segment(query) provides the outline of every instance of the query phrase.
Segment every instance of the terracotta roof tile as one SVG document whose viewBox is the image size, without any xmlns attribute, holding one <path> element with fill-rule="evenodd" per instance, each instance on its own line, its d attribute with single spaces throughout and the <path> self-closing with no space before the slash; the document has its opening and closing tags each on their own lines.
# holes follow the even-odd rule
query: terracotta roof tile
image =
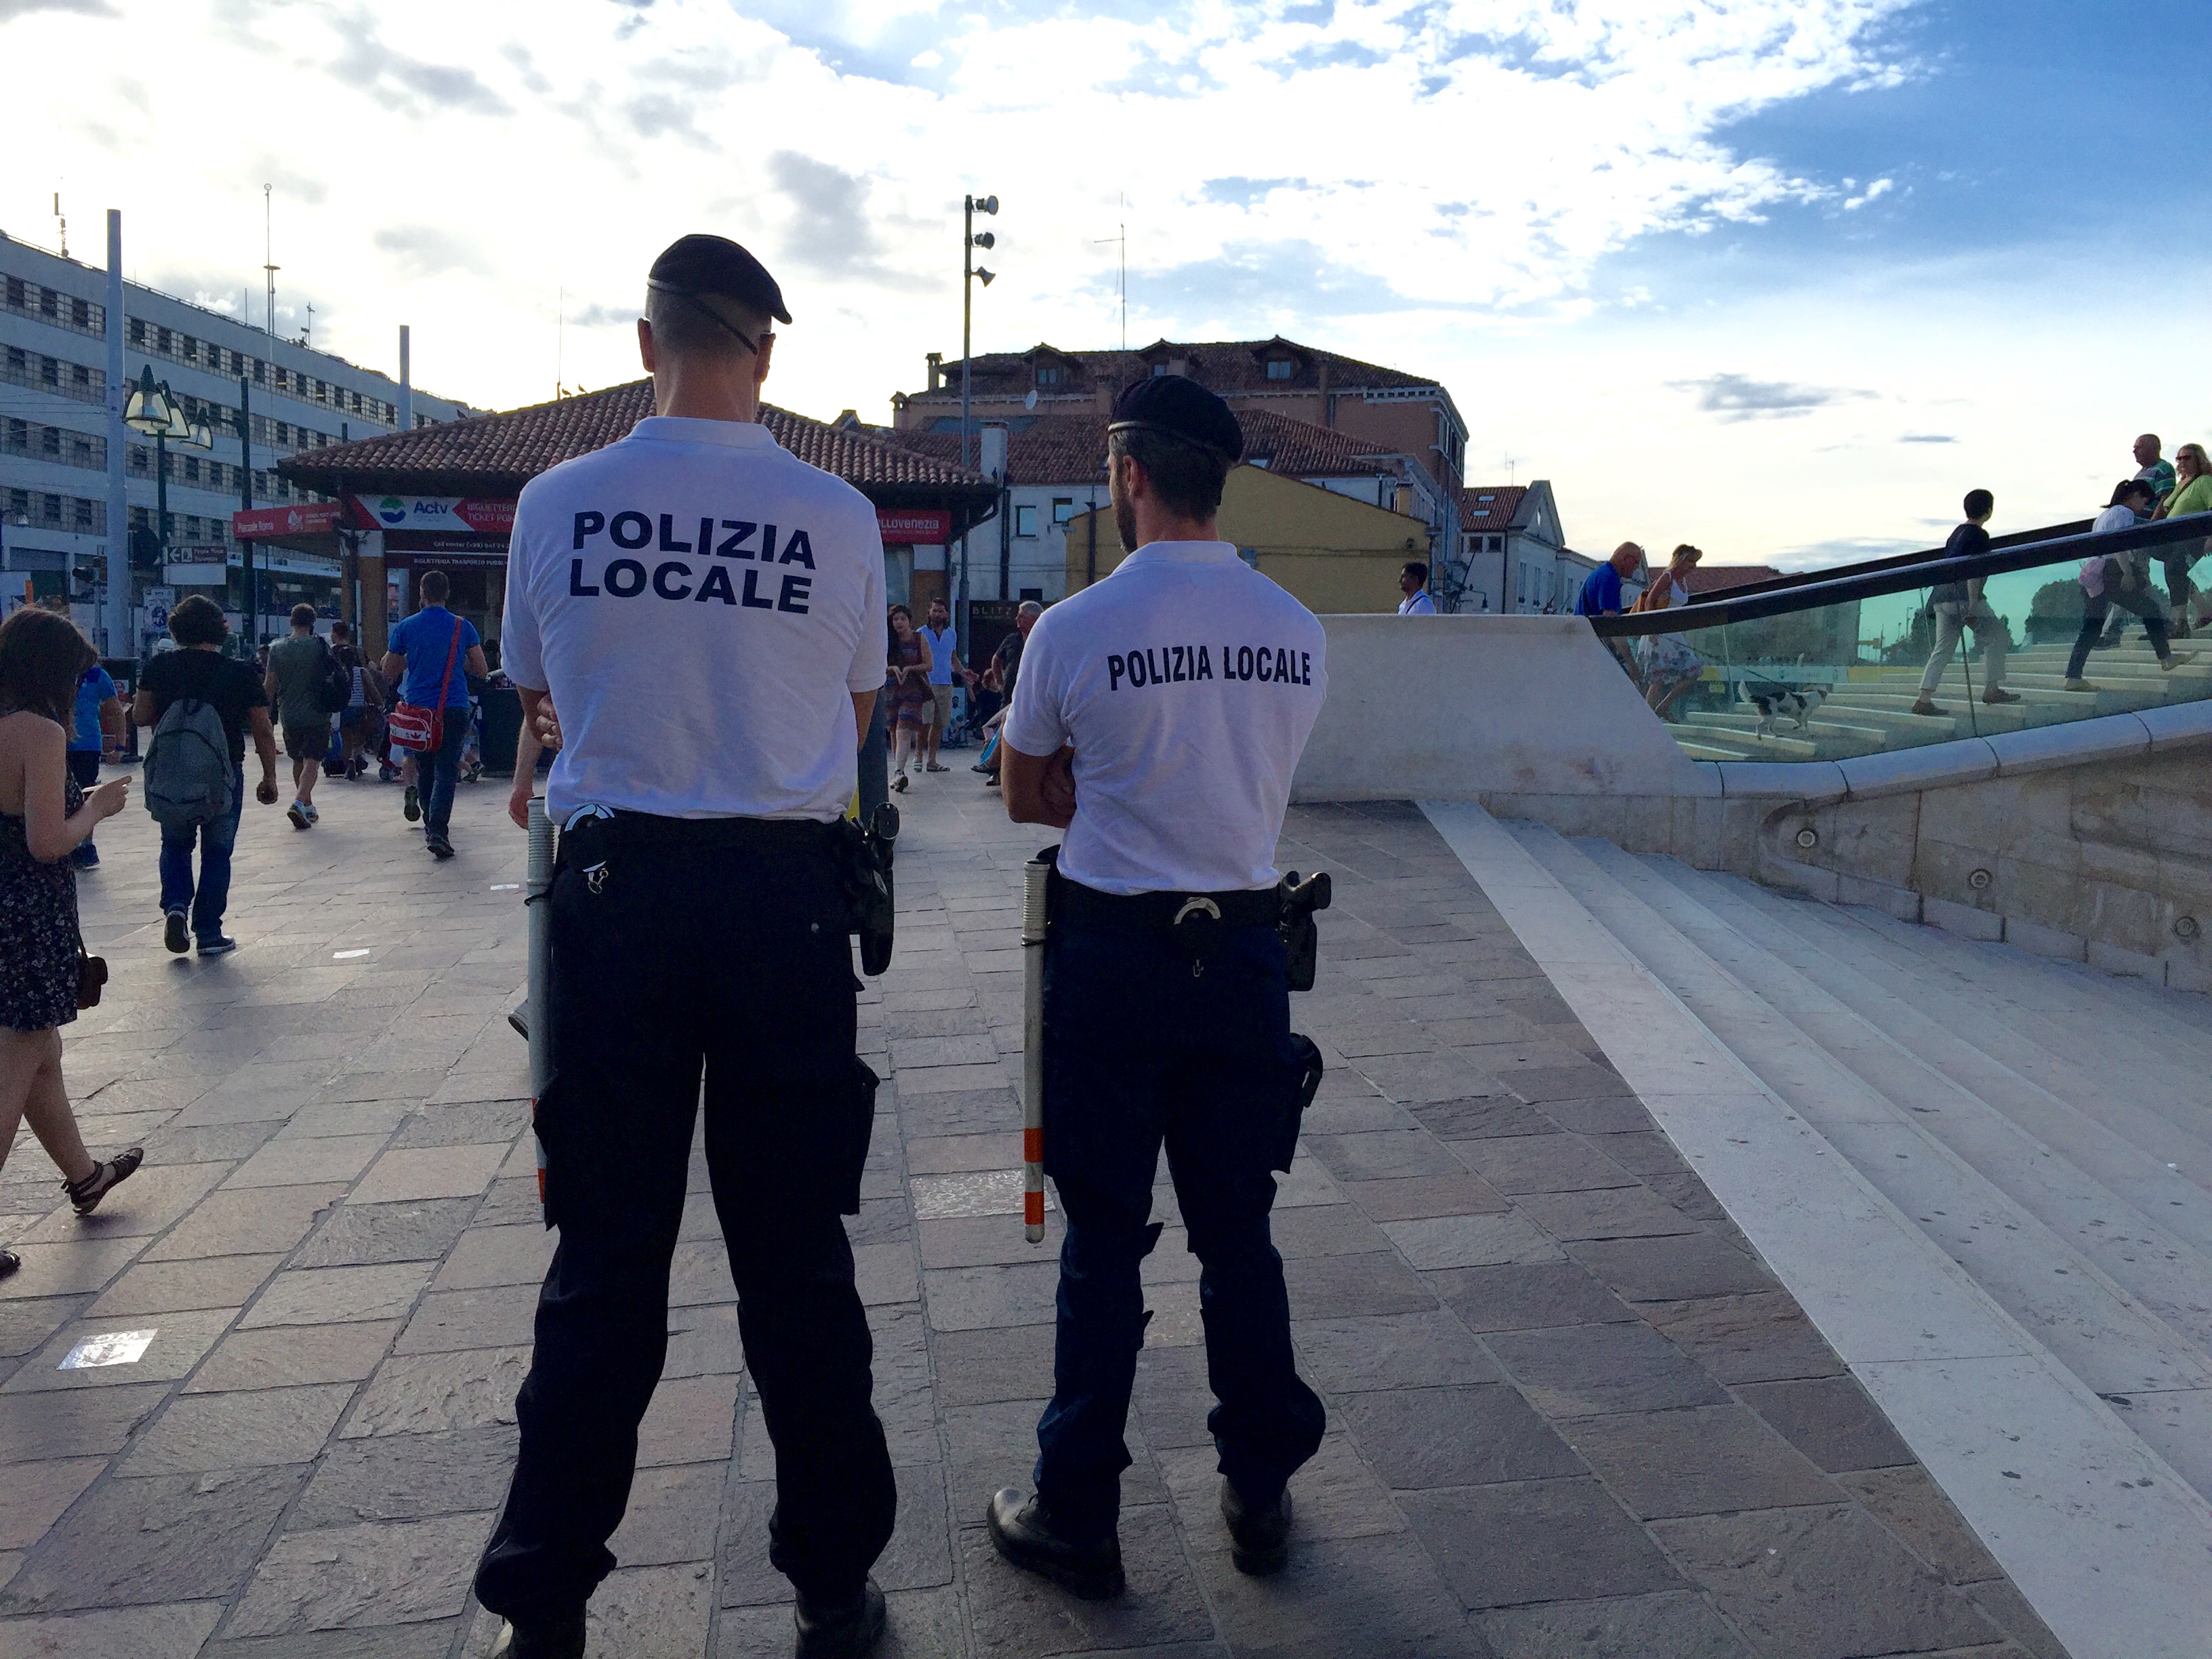
<svg viewBox="0 0 2212 1659">
<path fill-rule="evenodd" d="M 1087 390 L 1103 384 L 1115 389 L 1148 374 L 1156 362 L 1185 361 L 1189 375 L 1216 392 L 1278 392 L 1316 389 L 1325 366 L 1331 391 L 1401 390 L 1439 386 L 1438 381 L 1300 344 L 1278 337 L 1269 340 L 1200 343 L 1158 342 L 1139 349 L 1069 352 L 1042 343 L 1027 351 L 977 354 L 972 361 L 973 389 L 1000 397 L 1011 386 L 1030 386 L 1037 364 L 1059 368 L 1062 378 L 1051 387 L 1058 392 Z M 945 362 L 939 392 L 908 393 L 909 398 L 939 398 L 959 392 L 960 360 Z M 1289 379 L 1268 379 L 1265 366 L 1271 357 L 1291 363 Z"/>
<path fill-rule="evenodd" d="M 1787 573 L 1763 565 L 1716 565 L 1700 564 L 1691 572 L 1686 585 L 1693 596 L 1724 592 L 1743 586 L 1779 579 Z"/>
<path fill-rule="evenodd" d="M 333 495 L 345 489 L 410 489 L 421 493 L 512 495 L 529 479 L 558 464 L 618 441 L 653 410 L 651 381 L 641 380 L 544 404 L 330 447 L 283 460 L 279 473 L 312 489 Z M 844 478 L 866 493 L 926 491 L 988 492 L 986 482 L 949 462 L 889 442 L 865 428 L 837 427 L 764 404 L 760 419 L 781 446 L 803 460 Z"/>
<path fill-rule="evenodd" d="M 1385 446 L 1267 410 L 1247 408 L 1237 415 L 1245 434 L 1248 459 L 1265 461 L 1273 471 L 1301 477 L 1395 476 L 1394 453 Z M 1018 429 L 1009 422 L 1008 479 L 1015 486 L 1103 484 L 1107 442 L 1105 417 L 1094 415 L 1051 415 L 1031 417 Z M 957 464 L 961 448 L 960 433 L 867 428 L 878 439 L 949 465 Z"/>
<path fill-rule="evenodd" d="M 1525 486 L 1468 486 L 1460 492 L 1461 529 L 1464 532 L 1498 532 L 1508 529 L 1528 491 Z"/>
</svg>

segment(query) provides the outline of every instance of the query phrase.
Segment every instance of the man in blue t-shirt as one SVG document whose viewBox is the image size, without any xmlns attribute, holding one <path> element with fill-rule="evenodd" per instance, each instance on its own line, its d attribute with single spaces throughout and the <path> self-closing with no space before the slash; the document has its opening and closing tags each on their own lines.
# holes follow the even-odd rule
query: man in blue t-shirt
<svg viewBox="0 0 2212 1659">
<path fill-rule="evenodd" d="M 1645 561 L 1644 550 L 1634 542 L 1623 542 L 1605 562 L 1588 574 L 1575 600 L 1574 615 L 1590 617 L 1620 614 L 1624 611 L 1623 580 L 1632 576 Z M 1638 678 L 1625 641 L 1615 639 L 1605 641 L 1632 679 Z"/>
<path fill-rule="evenodd" d="M 119 750 L 123 728 L 123 709 L 115 683 L 97 662 L 84 671 L 77 687 L 73 727 L 68 745 L 69 775 L 87 792 L 98 785 L 103 755 L 113 755 Z M 70 854 L 71 862 L 80 868 L 97 866 L 100 856 L 89 836 Z"/>
<path fill-rule="evenodd" d="M 386 681 L 399 684 L 398 702 L 441 711 L 436 747 L 416 757 L 416 782 L 407 785 L 404 811 L 409 821 L 422 817 L 427 849 L 440 860 L 454 855 L 448 833 L 453 798 L 471 725 L 469 677 L 485 678 L 489 672 L 476 628 L 446 608 L 450 583 L 444 572 L 431 569 L 419 576 L 418 594 L 422 608 L 392 629 L 381 670 Z M 428 788 L 422 787 L 428 768 Z"/>
</svg>

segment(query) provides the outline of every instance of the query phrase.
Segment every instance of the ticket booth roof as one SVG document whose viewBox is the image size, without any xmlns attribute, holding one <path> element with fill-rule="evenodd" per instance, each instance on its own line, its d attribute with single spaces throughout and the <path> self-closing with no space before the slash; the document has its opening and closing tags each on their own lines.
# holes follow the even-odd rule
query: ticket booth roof
<svg viewBox="0 0 2212 1659">
<path fill-rule="evenodd" d="M 514 497 L 530 479 L 553 466 L 617 441 L 653 412 L 651 381 L 641 380 L 542 404 L 316 449 L 279 462 L 280 476 L 329 496 L 365 494 Z M 781 446 L 803 460 L 846 479 L 879 507 L 938 507 L 953 512 L 955 534 L 988 515 L 996 502 L 997 487 L 979 474 L 885 441 L 863 430 L 826 423 L 765 404 L 759 418 Z"/>
</svg>

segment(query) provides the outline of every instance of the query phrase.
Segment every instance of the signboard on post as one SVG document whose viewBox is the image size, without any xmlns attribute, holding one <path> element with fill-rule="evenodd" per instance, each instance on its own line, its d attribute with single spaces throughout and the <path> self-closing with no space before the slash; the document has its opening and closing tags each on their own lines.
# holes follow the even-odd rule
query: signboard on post
<svg viewBox="0 0 2212 1659">
<path fill-rule="evenodd" d="M 515 505 L 514 500 L 369 494 L 346 497 L 363 526 L 389 531 L 430 531 L 447 533 L 505 536 L 512 532 Z"/>
<path fill-rule="evenodd" d="M 259 508 L 233 513 L 231 527 L 234 536 L 242 540 L 258 540 L 291 535 L 328 533 L 337 530 L 343 520 L 343 507 L 339 502 L 330 501 Z"/>
<path fill-rule="evenodd" d="M 218 544 L 173 546 L 167 550 L 167 558 L 164 568 L 164 582 L 173 586 L 199 586 L 222 585 L 227 580 L 228 550 Z"/>
<path fill-rule="evenodd" d="M 952 514 L 948 509 L 877 508 L 879 531 L 883 540 L 888 545 L 939 545 L 951 541 Z"/>
</svg>

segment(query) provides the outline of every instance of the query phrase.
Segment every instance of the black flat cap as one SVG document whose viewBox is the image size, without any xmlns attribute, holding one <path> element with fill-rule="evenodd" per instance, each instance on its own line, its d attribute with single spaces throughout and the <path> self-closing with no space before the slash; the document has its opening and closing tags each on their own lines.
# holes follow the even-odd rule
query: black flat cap
<svg viewBox="0 0 2212 1659">
<path fill-rule="evenodd" d="M 660 254 L 648 273 L 649 288 L 690 297 L 712 294 L 733 298 L 750 310 L 760 312 L 787 325 L 792 321 L 775 280 L 754 256 L 740 245 L 720 236 L 695 233 L 680 238 Z"/>
<path fill-rule="evenodd" d="M 1222 398 L 1184 375 L 1166 374 L 1133 382 L 1116 398 L 1108 431 L 1133 428 L 1156 432 L 1218 454 L 1233 465 L 1243 453 L 1243 435 L 1234 415 Z"/>
</svg>

